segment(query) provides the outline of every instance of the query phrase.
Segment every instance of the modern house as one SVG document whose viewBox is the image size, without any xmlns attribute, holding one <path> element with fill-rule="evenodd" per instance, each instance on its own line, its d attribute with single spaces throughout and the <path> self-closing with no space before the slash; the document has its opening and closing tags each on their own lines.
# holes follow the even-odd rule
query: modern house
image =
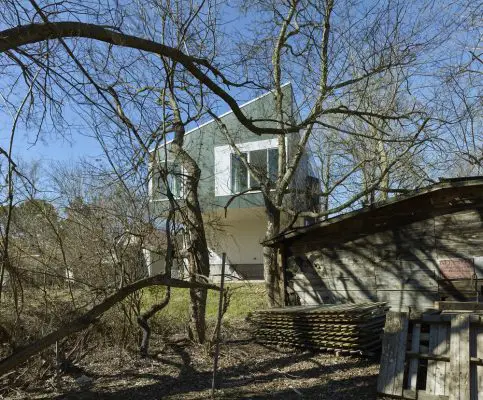
<svg viewBox="0 0 483 400">
<path fill-rule="evenodd" d="M 305 304 L 387 301 L 393 310 L 423 310 L 439 300 L 481 300 L 483 277 L 483 177 L 444 179 L 437 183 L 383 202 L 304 227 L 294 228 L 264 243 L 279 249 L 285 272 L 286 292 L 286 302 Z"/>
<path fill-rule="evenodd" d="M 262 280 L 263 274 L 262 247 L 260 243 L 264 236 L 267 220 L 262 195 L 259 190 L 249 190 L 258 186 L 256 179 L 249 172 L 240 157 L 228 143 L 226 136 L 220 128 L 218 121 L 210 120 L 187 132 L 184 147 L 197 162 L 201 170 L 201 180 L 199 186 L 199 195 L 210 253 L 211 276 L 216 279 L 221 266 L 221 254 L 227 252 L 227 275 L 235 279 Z M 227 112 L 219 117 L 248 163 L 271 177 L 276 177 L 278 170 L 278 138 L 273 135 L 255 135 L 240 124 L 232 112 Z M 184 189 L 183 180 L 184 170 L 171 158 L 169 142 L 152 150 L 151 163 L 168 161 L 168 184 L 173 194 L 182 202 Z M 275 120 L 274 96 L 272 92 L 268 92 L 242 105 L 241 109 L 250 118 L 260 120 Z M 309 177 L 309 160 L 304 156 L 295 177 L 289 200 L 298 208 L 305 208 L 312 199 L 300 194 L 306 192 L 307 183 L 313 183 L 314 178 Z M 156 175 L 156 170 L 152 168 L 153 174 L 149 184 L 149 188 L 153 209 L 160 215 L 169 205 L 166 192 Z M 297 119 L 291 84 L 284 84 L 283 89 L 283 104 L 287 121 Z M 286 135 L 286 145 L 288 156 L 292 154 L 295 144 L 299 137 L 298 133 Z M 163 271 L 163 262 L 151 258 L 151 273 Z M 273 122 L 264 121 L 256 123 L 261 126 L 270 126 Z"/>
</svg>

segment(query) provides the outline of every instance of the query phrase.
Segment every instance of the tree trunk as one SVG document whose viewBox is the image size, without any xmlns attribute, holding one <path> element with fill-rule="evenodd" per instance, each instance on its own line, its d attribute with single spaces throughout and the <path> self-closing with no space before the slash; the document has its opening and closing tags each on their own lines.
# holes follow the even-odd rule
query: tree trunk
<svg viewBox="0 0 483 400">
<path fill-rule="evenodd" d="M 149 348 L 149 342 L 151 334 L 151 329 L 149 325 L 149 319 L 168 305 L 170 300 L 171 288 L 168 286 L 166 290 L 165 298 L 159 303 L 153 305 L 150 309 L 138 316 L 137 321 L 139 325 L 143 332 L 142 338 L 140 346 L 140 357 L 147 357 Z"/>
<path fill-rule="evenodd" d="M 263 251 L 264 278 L 267 295 L 268 307 L 284 307 L 284 290 L 282 270 L 283 266 L 279 266 L 277 260 L 277 252 L 275 248 L 264 246 Z M 265 235 L 265 240 L 270 238 L 279 233 L 280 229 L 280 211 L 273 206 L 269 199 L 265 199 L 267 220 L 267 227 Z"/>
<path fill-rule="evenodd" d="M 190 282 L 202 282 L 208 279 L 210 272 L 209 257 L 203 222 L 197 195 L 197 186 L 196 188 L 196 195 L 188 196 L 193 203 L 187 200 L 187 205 L 189 210 L 187 213 L 189 220 L 192 224 L 189 230 L 190 238 L 190 249 L 189 266 Z M 203 288 L 191 288 L 190 293 L 191 306 L 190 309 L 190 334 L 196 342 L 201 343 L 205 342 L 206 327 L 205 316 L 206 312 L 207 290 Z"/>
<path fill-rule="evenodd" d="M 183 148 L 185 129 L 178 115 L 174 124 L 175 137 L 172 143 L 171 150 L 179 159 L 184 169 L 184 196 L 185 204 L 184 217 L 187 233 L 187 241 L 189 278 L 190 282 L 203 282 L 207 280 L 210 273 L 209 256 L 203 220 L 198 195 L 198 186 L 200 179 L 201 172 L 196 162 Z M 201 343 L 205 342 L 206 328 L 205 316 L 206 310 L 207 290 L 203 288 L 192 288 L 190 291 L 190 335 L 196 342 Z"/>
<path fill-rule="evenodd" d="M 379 169 L 381 174 L 385 172 L 388 168 L 388 159 L 386 150 L 384 146 L 384 142 L 382 138 L 378 140 L 379 164 Z M 386 173 L 381 182 L 380 187 L 383 189 L 381 195 L 381 199 L 385 201 L 388 199 L 390 182 L 389 177 L 389 173 Z"/>
</svg>

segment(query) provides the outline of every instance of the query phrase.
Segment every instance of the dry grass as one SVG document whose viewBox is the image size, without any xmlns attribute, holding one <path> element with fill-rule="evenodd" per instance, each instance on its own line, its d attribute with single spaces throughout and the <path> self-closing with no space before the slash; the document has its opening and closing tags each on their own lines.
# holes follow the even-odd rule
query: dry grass
<svg viewBox="0 0 483 400">
<path fill-rule="evenodd" d="M 83 344 L 82 356 L 74 360 L 74 368 L 56 375 L 52 368 L 53 354 L 51 349 L 15 374 L 30 374 L 30 379 L 25 384 L 17 384 L 0 391 L 0 398 L 21 399 L 204 399 L 211 398 L 212 350 L 206 346 L 197 346 L 183 339 L 187 320 L 189 299 L 187 290 L 175 289 L 168 307 L 156 316 L 154 322 L 154 333 L 150 350 L 151 358 L 141 359 L 137 354 L 135 339 L 126 347 L 115 338 L 123 336 L 115 331 L 121 330 L 124 314 L 117 308 L 112 310 L 90 329 Z M 249 327 L 245 321 L 246 315 L 251 311 L 266 307 L 263 285 L 231 285 L 234 294 L 224 320 L 220 362 L 220 378 L 216 397 L 227 399 L 299 398 L 340 400 L 353 398 L 360 400 L 375 398 L 375 383 L 377 378 L 378 364 L 369 360 L 263 346 L 252 342 Z M 216 316 L 218 301 L 216 293 L 211 293 L 208 300 L 207 315 L 209 326 L 213 327 Z M 162 288 L 144 292 L 144 307 L 164 297 Z M 79 337 L 72 337 L 65 345 L 70 348 Z"/>
<path fill-rule="evenodd" d="M 225 333 L 225 340 L 221 348 L 218 388 L 215 398 L 226 399 L 327 399 L 336 400 L 355 399 L 362 400 L 375 398 L 375 385 L 379 365 L 371 360 L 347 357 L 340 357 L 330 354 L 318 354 L 304 351 L 261 346 L 250 341 L 245 326 L 236 333 L 237 339 L 233 338 L 234 332 Z M 82 371 L 62 376 L 59 380 L 41 381 L 36 389 L 26 392 L 12 393 L 10 398 L 53 399 L 159 399 L 181 400 L 211 398 L 212 356 L 204 347 L 194 346 L 186 342 L 159 342 L 153 347 L 154 355 L 149 359 L 140 359 L 133 354 L 121 353 L 112 348 L 98 353 L 80 364 Z M 87 384 L 82 384 L 79 379 L 83 375 L 89 377 Z"/>
</svg>

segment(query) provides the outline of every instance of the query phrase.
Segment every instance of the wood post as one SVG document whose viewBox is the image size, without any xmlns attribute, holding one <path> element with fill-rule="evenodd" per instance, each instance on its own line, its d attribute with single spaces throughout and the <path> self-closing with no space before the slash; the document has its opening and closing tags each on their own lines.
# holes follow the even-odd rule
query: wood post
<svg viewBox="0 0 483 400">
<path fill-rule="evenodd" d="M 279 282 L 278 283 L 278 297 L 277 302 L 279 303 L 277 307 L 284 307 L 287 305 L 286 292 L 286 287 L 287 285 L 285 273 L 286 264 L 285 253 L 285 247 L 282 242 L 277 251 L 277 265 Z"/>
<path fill-rule="evenodd" d="M 414 358 L 409 361 L 408 378 L 408 385 L 409 389 L 413 390 L 417 390 L 417 374 L 419 362 L 419 359 Z M 421 324 L 417 323 L 413 326 L 411 342 L 411 351 L 414 352 L 419 353 L 420 347 L 420 338 Z"/>
<path fill-rule="evenodd" d="M 458 314 L 452 317 L 451 324 L 450 349 L 450 371 L 449 400 L 470 400 L 470 319 L 468 314 Z"/>
<path fill-rule="evenodd" d="M 221 326 L 221 322 L 223 314 L 224 285 L 225 271 L 226 253 L 222 253 L 222 266 L 221 275 L 220 290 L 218 310 L 218 315 L 216 329 L 216 340 L 215 349 L 213 370 L 212 385 L 212 399 L 215 395 L 216 381 L 216 376 L 218 364 L 219 352 L 219 347 Z"/>
<path fill-rule="evenodd" d="M 408 318 L 407 313 L 388 312 L 386 316 L 386 324 L 384 330 L 384 335 L 382 344 L 381 365 L 377 387 L 377 391 L 388 395 L 403 396 L 403 386 L 404 364 L 406 353 L 406 345 L 408 326 Z"/>
</svg>

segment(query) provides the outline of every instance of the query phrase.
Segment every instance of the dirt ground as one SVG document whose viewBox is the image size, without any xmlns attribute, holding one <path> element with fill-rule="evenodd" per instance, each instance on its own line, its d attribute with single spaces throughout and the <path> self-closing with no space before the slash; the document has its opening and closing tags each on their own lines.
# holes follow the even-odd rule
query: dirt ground
<svg viewBox="0 0 483 400">
<path fill-rule="evenodd" d="M 218 387 L 215 398 L 226 399 L 328 399 L 334 400 L 353 399 L 376 399 L 375 388 L 379 365 L 374 360 L 323 353 L 318 354 L 301 350 L 287 349 L 259 345 L 246 338 L 227 340 L 221 347 Z M 124 352 L 121 356 L 115 348 L 100 351 L 96 356 L 89 356 L 76 371 L 38 383 L 38 387 L 25 391 L 11 391 L 6 398 L 13 399 L 204 399 L 211 398 L 212 358 L 206 348 L 192 345 L 184 341 L 153 344 L 150 358 L 140 359 L 137 355 Z"/>
</svg>

